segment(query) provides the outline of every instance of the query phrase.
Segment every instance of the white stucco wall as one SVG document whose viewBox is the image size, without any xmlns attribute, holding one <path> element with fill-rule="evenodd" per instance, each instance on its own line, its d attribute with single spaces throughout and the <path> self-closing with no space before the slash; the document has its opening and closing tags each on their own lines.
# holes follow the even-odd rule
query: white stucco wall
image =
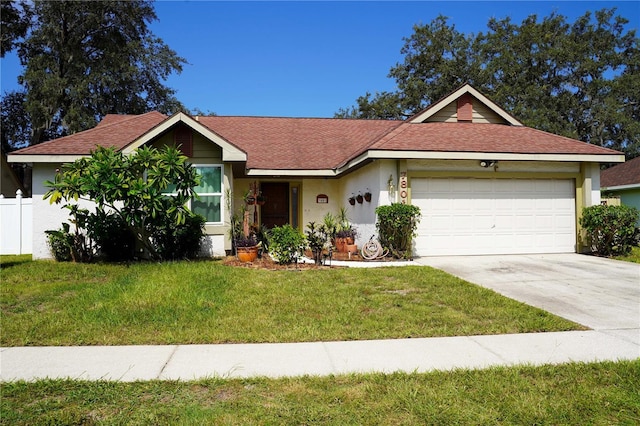
<svg viewBox="0 0 640 426">
<path fill-rule="evenodd" d="M 49 199 L 43 201 L 43 196 L 49 190 L 44 185 L 45 180 L 53 181 L 55 177 L 56 172 L 61 166 L 60 164 L 44 163 L 34 163 L 33 170 L 33 186 L 32 190 L 33 216 L 33 259 L 48 259 L 53 258 L 47 243 L 47 236 L 45 231 L 60 229 L 63 222 L 68 222 L 69 216 L 69 210 L 62 207 L 65 204 L 64 201 L 59 204 L 51 204 Z M 80 200 L 79 203 L 83 208 L 91 209 L 95 204 Z"/>
<path fill-rule="evenodd" d="M 340 180 L 334 179 L 323 179 L 305 179 L 302 183 L 302 211 L 301 230 L 306 231 L 308 222 L 323 223 L 324 216 L 328 213 L 336 214 L 342 206 L 349 203 L 342 195 L 340 184 Z M 321 194 L 328 195 L 328 203 L 317 203 L 317 196 Z"/>
<path fill-rule="evenodd" d="M 388 191 L 388 180 L 391 175 L 397 189 L 398 173 L 397 162 L 394 160 L 377 160 L 343 177 L 342 181 L 344 206 L 347 207 L 349 218 L 352 224 L 356 226 L 358 233 L 356 244 L 360 246 L 376 233 L 375 225 L 376 219 L 375 208 L 381 205 L 390 205 L 390 201 Z M 372 193 L 371 203 L 364 200 L 362 204 L 356 203 L 353 207 L 348 203 L 348 199 L 352 194 L 356 197 L 359 193 L 363 195 L 367 190 Z"/>
</svg>

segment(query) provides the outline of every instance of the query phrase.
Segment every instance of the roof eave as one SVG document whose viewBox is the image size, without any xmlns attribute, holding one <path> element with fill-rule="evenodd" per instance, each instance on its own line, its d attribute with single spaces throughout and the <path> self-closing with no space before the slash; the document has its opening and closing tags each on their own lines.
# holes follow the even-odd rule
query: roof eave
<svg viewBox="0 0 640 426">
<path fill-rule="evenodd" d="M 428 151 L 377 150 L 370 150 L 366 155 L 367 158 L 376 159 L 423 159 L 456 160 L 481 160 L 486 159 L 506 161 L 544 161 L 565 162 L 569 161 L 576 162 L 594 162 L 599 163 L 620 162 L 624 162 L 624 154 L 566 154 L 552 153 L 548 154 L 536 153 L 506 153 L 484 152 L 470 152 Z"/>
<path fill-rule="evenodd" d="M 336 177 L 338 174 L 337 170 L 329 169 L 259 169 L 255 168 L 246 170 L 246 175 L 253 177 L 299 177 L 303 176 L 308 177 Z"/>
<path fill-rule="evenodd" d="M 87 157 L 90 155 L 74 154 L 10 154 L 7 155 L 7 161 L 10 163 L 64 163 L 73 162 L 79 159 Z"/>
<path fill-rule="evenodd" d="M 601 187 L 601 191 L 617 191 L 635 189 L 640 189 L 640 183 L 635 183 L 631 184 L 621 185 L 605 187 L 603 186 Z"/>
</svg>

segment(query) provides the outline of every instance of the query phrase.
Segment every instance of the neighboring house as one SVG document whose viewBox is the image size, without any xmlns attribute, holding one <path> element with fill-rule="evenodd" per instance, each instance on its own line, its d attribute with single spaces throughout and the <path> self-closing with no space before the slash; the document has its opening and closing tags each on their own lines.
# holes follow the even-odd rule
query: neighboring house
<svg viewBox="0 0 640 426">
<path fill-rule="evenodd" d="M 624 162 L 623 153 L 526 127 L 468 84 L 464 86 L 405 121 L 303 118 L 241 117 L 194 117 L 181 113 L 168 117 L 156 112 L 133 116 L 109 115 L 93 129 L 13 152 L 8 161 L 33 163 L 34 233 L 34 257 L 49 257 L 44 231 L 59 227 L 68 214 L 42 197 L 44 180 L 51 180 L 61 164 L 88 155 L 97 145 L 112 146 L 128 154 L 143 145 L 180 145 L 203 176 L 201 200 L 191 208 L 207 217 L 206 231 L 211 255 L 223 255 L 230 247 L 228 236 L 230 212 L 226 210 L 228 193 L 233 193 L 232 210 L 238 211 L 244 193 L 255 184 L 268 201 L 262 206 L 251 207 L 251 218 L 266 226 L 289 224 L 303 230 L 310 221 L 320 222 L 327 212 L 336 213 L 343 205 L 359 231 L 359 244 L 375 233 L 375 207 L 397 201 L 419 206 L 422 214 L 414 249 L 417 256 L 472 254 L 548 253 L 580 251 L 578 219 L 583 207 L 600 203 L 600 163 Z M 372 192 L 371 201 L 349 205 L 349 196 Z"/>
<path fill-rule="evenodd" d="M 622 204 L 640 209 L 640 156 L 621 164 L 617 165 L 608 169 L 601 171 L 601 193 L 619 197 Z"/>
</svg>

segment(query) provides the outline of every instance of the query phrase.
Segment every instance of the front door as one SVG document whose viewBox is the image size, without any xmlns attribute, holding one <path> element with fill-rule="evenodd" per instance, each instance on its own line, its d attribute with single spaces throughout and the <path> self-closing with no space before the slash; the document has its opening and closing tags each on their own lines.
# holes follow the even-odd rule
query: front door
<svg viewBox="0 0 640 426">
<path fill-rule="evenodd" d="M 270 229 L 276 226 L 281 226 L 289 223 L 289 184 L 286 182 L 262 182 L 260 186 L 263 195 L 266 199 L 265 203 L 261 208 L 261 221 L 262 225 Z"/>
</svg>

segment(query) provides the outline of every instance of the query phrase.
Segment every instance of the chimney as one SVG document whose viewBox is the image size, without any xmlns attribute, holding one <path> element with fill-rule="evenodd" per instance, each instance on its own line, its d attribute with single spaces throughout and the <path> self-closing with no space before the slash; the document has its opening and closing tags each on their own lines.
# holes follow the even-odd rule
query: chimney
<svg viewBox="0 0 640 426">
<path fill-rule="evenodd" d="M 465 93 L 457 99 L 457 122 L 472 122 L 472 97 L 469 93 Z"/>
</svg>

